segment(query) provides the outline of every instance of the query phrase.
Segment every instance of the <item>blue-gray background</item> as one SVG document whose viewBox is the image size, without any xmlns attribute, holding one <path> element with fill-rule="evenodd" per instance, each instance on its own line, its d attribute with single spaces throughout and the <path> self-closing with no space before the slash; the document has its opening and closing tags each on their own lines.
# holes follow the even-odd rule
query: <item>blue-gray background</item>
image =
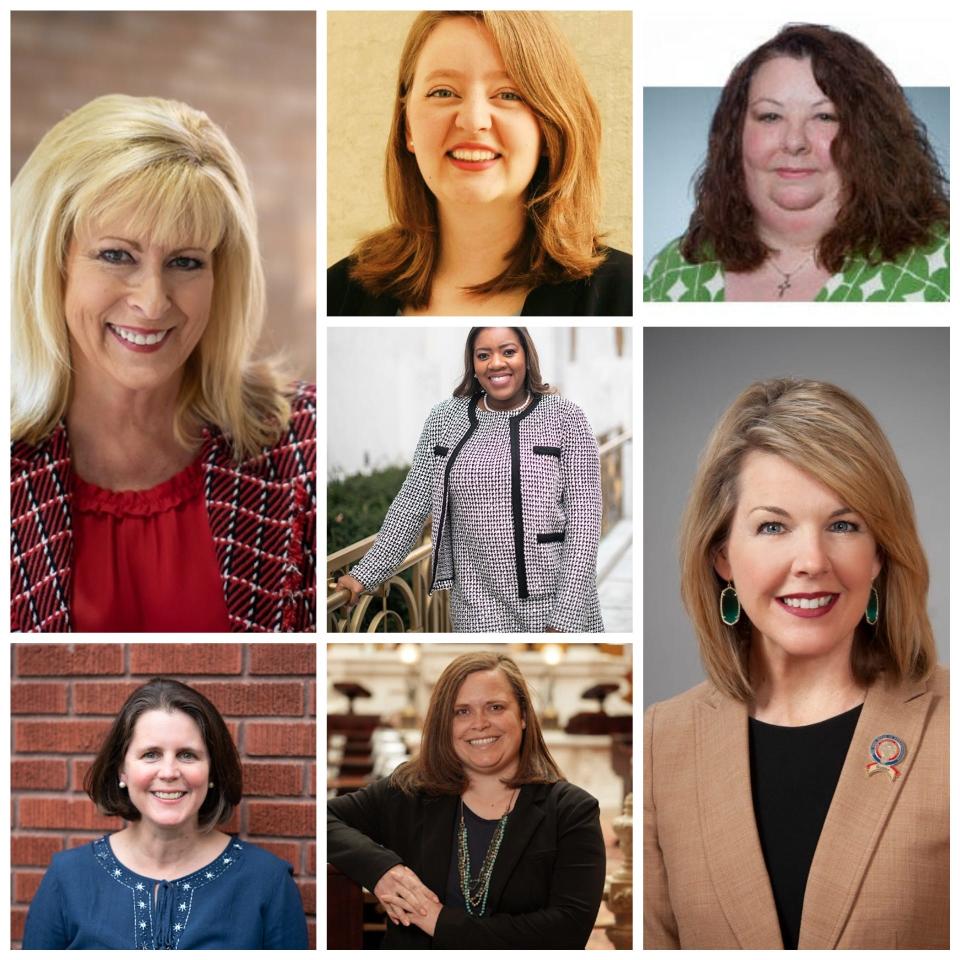
<svg viewBox="0 0 960 960">
<path fill-rule="evenodd" d="M 643 256 L 645 265 L 670 241 L 684 233 L 693 209 L 693 178 L 705 158 L 710 121 L 720 97 L 720 87 L 645 87 L 643 98 Z M 929 138 L 948 177 L 949 175 L 949 88 L 933 87 L 911 87 L 904 90 L 916 115 L 926 124 Z"/>
<path fill-rule="evenodd" d="M 921 538 L 930 565 L 931 583 L 928 606 L 941 662 L 948 663 L 949 539 L 949 330 L 945 328 L 772 329 L 760 328 L 647 328 L 643 330 L 644 386 L 643 550 L 644 554 L 644 707 L 680 692 L 704 680 L 695 634 L 679 599 L 678 526 L 699 457 L 719 416 L 745 387 L 755 380 L 790 375 L 833 382 L 861 400 L 878 420 L 894 448 L 913 495 Z"/>
</svg>

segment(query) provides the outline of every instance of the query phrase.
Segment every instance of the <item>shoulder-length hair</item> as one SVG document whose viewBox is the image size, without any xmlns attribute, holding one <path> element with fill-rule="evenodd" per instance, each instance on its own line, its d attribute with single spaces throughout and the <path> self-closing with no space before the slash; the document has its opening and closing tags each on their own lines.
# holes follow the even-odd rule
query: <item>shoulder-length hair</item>
<svg viewBox="0 0 960 960">
<path fill-rule="evenodd" d="M 138 720 L 145 712 L 158 710 L 170 713 L 177 711 L 187 714 L 197 725 L 203 737 L 210 763 L 210 779 L 212 783 L 198 813 L 199 825 L 203 830 L 209 830 L 228 820 L 242 796 L 242 769 L 238 754 L 225 723 L 215 706 L 199 692 L 176 680 L 156 677 L 132 693 L 122 707 L 84 779 L 84 789 L 103 814 L 111 816 L 119 816 L 128 821 L 138 821 L 141 817 L 140 812 L 131 802 L 126 790 L 120 788 L 118 772 L 123 762 Z"/>
<path fill-rule="evenodd" d="M 841 204 L 834 227 L 819 241 L 817 261 L 832 272 L 840 272 L 847 257 L 858 253 L 873 262 L 891 261 L 912 247 L 928 245 L 949 220 L 946 180 L 923 124 L 914 114 L 894 75 L 866 46 L 846 34 L 825 26 L 802 24 L 785 27 L 736 66 L 727 81 L 711 123 L 707 157 L 695 180 L 696 205 L 680 250 L 691 263 L 717 258 L 728 271 L 745 271 L 760 267 L 770 251 L 757 234 L 753 210 L 747 195 L 742 158 L 742 141 L 751 79 L 762 64 L 776 57 L 809 58 L 816 83 L 837 108 L 838 128 L 830 153 L 842 180 Z"/>
<path fill-rule="evenodd" d="M 350 275 L 374 294 L 393 297 L 412 307 L 427 306 L 439 257 L 439 226 L 436 201 L 406 144 L 406 105 L 420 52 L 433 29 L 446 18 L 468 16 L 489 31 L 518 90 L 539 121 L 545 152 L 528 188 L 526 200 L 527 220 L 525 232 L 507 257 L 509 263 L 499 275 L 467 289 L 473 294 L 483 295 L 590 276 L 604 260 L 599 235 L 600 199 L 599 161 L 601 130 L 599 111 L 565 37 L 543 12 L 503 10 L 499 11 L 430 11 L 421 13 L 411 26 L 400 60 L 397 90 L 386 160 L 386 191 L 393 225 L 364 238 L 351 255 Z"/>
<path fill-rule="evenodd" d="M 526 726 L 522 734 L 518 768 L 515 778 L 503 781 L 507 787 L 516 787 L 530 783 L 552 783 L 565 779 L 546 746 L 539 721 L 525 680 L 515 662 L 509 656 L 488 652 L 476 652 L 459 655 L 445 668 L 433 689 L 426 717 L 418 756 L 396 768 L 391 777 L 390 783 L 409 794 L 421 792 L 431 795 L 459 795 L 468 786 L 468 779 L 453 747 L 452 730 L 456 697 L 464 680 L 472 673 L 499 669 L 508 680 Z"/>
<path fill-rule="evenodd" d="M 702 456 L 683 518 L 680 538 L 681 594 L 696 631 L 706 672 L 719 690 L 743 702 L 753 696 L 747 668 L 752 626 L 744 614 L 736 626 L 724 625 L 719 614 L 719 596 L 724 583 L 714 569 L 714 559 L 726 542 L 738 499 L 738 477 L 745 455 L 753 449 L 780 456 L 832 489 L 844 504 L 863 516 L 877 543 L 883 567 L 875 581 L 880 603 L 879 622 L 872 628 L 862 619 L 856 629 L 850 658 L 854 677 L 869 685 L 882 671 L 892 680 L 925 678 L 936 663 L 936 651 L 926 606 L 929 578 L 926 558 L 918 536 L 911 494 L 892 447 L 874 417 L 860 402 L 839 387 L 818 381 L 786 378 L 756 382 L 741 393 L 715 426 Z"/>
<path fill-rule="evenodd" d="M 525 386 L 531 393 L 544 394 L 554 394 L 559 392 L 542 378 L 538 353 L 529 332 L 526 327 L 511 327 L 520 340 L 525 354 L 526 364 Z M 472 327 L 469 332 L 465 343 L 464 356 L 464 374 L 452 393 L 456 397 L 470 397 L 483 393 L 474 375 L 474 345 L 476 338 L 487 327 Z"/>
<path fill-rule="evenodd" d="M 79 225 L 122 216 L 132 233 L 145 233 L 164 246 L 201 246 L 213 250 L 214 289 L 208 325 L 183 374 L 174 427 L 177 439 L 186 445 L 198 439 L 189 432 L 195 419 L 220 428 L 230 437 L 238 460 L 276 442 L 289 419 L 290 408 L 277 374 L 269 364 L 251 360 L 264 319 L 264 283 L 258 246 L 256 216 L 250 187 L 241 159 L 222 131 L 204 113 L 176 101 L 111 95 L 93 100 L 61 120 L 41 140 L 16 177 L 11 192 L 12 260 L 12 438 L 38 444 L 52 432 L 66 412 L 72 384 L 70 345 L 64 311 L 64 285 L 68 247 Z"/>
</svg>

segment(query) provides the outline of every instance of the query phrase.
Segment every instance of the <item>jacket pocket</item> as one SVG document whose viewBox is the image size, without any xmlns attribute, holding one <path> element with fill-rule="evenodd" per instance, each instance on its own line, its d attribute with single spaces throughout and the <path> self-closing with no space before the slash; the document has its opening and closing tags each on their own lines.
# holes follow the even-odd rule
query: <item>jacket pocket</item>
<svg viewBox="0 0 960 960">
<path fill-rule="evenodd" d="M 562 451 L 560 447 L 548 446 L 533 446 L 532 450 L 535 455 L 553 456 L 560 460 Z"/>
<path fill-rule="evenodd" d="M 537 543 L 539 544 L 557 542 L 562 542 L 565 537 L 565 531 L 558 531 L 560 532 L 542 533 L 537 534 Z"/>
<path fill-rule="evenodd" d="M 530 532 L 527 536 L 525 547 L 527 582 L 530 597 L 543 597 L 553 595 L 556 591 L 560 576 L 563 546 L 561 542 L 564 533 L 534 533 Z"/>
</svg>

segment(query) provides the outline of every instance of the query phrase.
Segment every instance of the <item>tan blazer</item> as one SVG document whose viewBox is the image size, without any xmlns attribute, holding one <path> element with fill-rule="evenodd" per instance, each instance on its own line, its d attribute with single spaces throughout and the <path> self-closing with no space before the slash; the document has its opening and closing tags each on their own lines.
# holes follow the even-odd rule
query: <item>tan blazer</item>
<svg viewBox="0 0 960 960">
<path fill-rule="evenodd" d="M 813 859 L 806 886 L 799 939 L 800 949 L 949 948 L 948 670 L 939 666 L 928 681 L 889 688 L 878 680 L 868 692 Z M 644 740 L 644 948 L 783 949 L 772 892 L 755 823 L 750 782 L 747 709 L 706 683 L 646 710 Z M 898 736 L 908 748 L 899 779 L 892 780 L 886 770 L 867 776 L 871 741 L 884 732 Z"/>
</svg>

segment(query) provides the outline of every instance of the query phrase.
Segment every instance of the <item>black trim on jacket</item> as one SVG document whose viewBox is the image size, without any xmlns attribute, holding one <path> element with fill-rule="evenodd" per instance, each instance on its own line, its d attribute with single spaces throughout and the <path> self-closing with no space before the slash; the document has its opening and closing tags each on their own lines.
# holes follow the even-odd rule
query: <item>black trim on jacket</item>
<svg viewBox="0 0 960 960">
<path fill-rule="evenodd" d="M 606 259 L 589 278 L 542 285 L 529 292 L 521 312 L 521 316 L 633 316 L 632 290 L 633 268 L 631 255 L 613 248 L 604 248 Z M 344 258 L 327 269 L 327 316 L 396 316 L 401 306 L 400 301 L 391 297 L 372 294 L 349 276 L 350 258 Z"/>
<path fill-rule="evenodd" d="M 475 431 L 477 426 L 476 408 L 479 397 L 473 396 L 468 406 L 467 411 L 470 424 L 463 436 L 453 449 L 447 460 L 444 471 L 442 501 L 439 527 L 434 533 L 434 545 L 431 565 L 432 575 L 430 587 L 430 593 L 434 588 L 437 577 L 439 550 L 447 512 L 449 476 L 454 460 L 461 449 Z M 447 449 L 438 445 L 434 447 L 435 454 L 442 449 L 444 455 Z"/>
<path fill-rule="evenodd" d="M 529 598 L 527 580 L 524 547 L 524 535 L 519 440 L 520 421 L 534 410 L 539 402 L 541 394 L 533 394 L 533 398 L 527 408 L 509 420 L 511 463 L 511 501 L 513 520 L 518 595 L 521 600 Z"/>
</svg>

